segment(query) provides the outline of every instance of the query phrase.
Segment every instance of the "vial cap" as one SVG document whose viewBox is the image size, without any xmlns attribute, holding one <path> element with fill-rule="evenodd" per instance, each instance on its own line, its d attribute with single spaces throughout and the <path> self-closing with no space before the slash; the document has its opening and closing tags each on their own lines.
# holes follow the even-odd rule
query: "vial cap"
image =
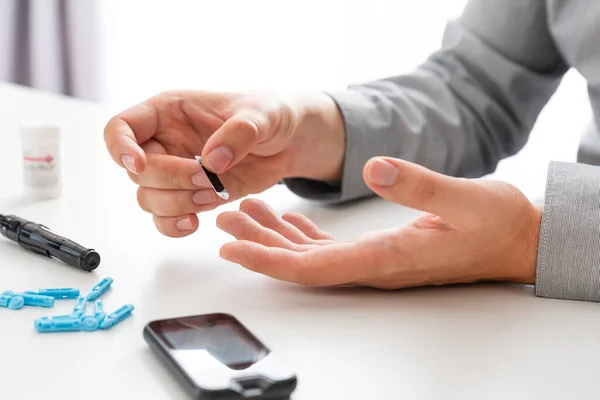
<svg viewBox="0 0 600 400">
<path fill-rule="evenodd" d="M 20 126 L 21 135 L 23 139 L 36 140 L 59 140 L 61 136 L 61 127 L 55 124 L 33 123 L 22 123 Z"/>
</svg>

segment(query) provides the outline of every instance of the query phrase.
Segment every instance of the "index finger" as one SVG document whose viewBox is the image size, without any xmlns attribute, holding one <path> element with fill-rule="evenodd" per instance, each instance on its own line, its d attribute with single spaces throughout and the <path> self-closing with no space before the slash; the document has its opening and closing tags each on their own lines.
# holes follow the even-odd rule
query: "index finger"
<svg viewBox="0 0 600 400">
<path fill-rule="evenodd" d="M 370 269 L 369 267 L 373 260 L 372 254 L 368 254 L 352 243 L 342 243 L 319 247 L 305 252 L 299 252 L 283 248 L 269 247 L 251 241 L 240 240 L 225 244 L 220 251 L 221 257 L 228 261 L 239 264 L 252 271 L 260 273 L 279 280 L 310 286 L 333 286 L 347 284 L 364 280 Z"/>
<path fill-rule="evenodd" d="M 143 172 L 146 166 L 146 156 L 140 145 L 150 139 L 156 131 L 158 126 L 158 112 L 149 99 L 118 114 L 109 120 L 104 130 L 104 138 L 108 151 L 115 162 L 122 167 L 126 168 L 134 174 L 139 174 Z"/>
</svg>

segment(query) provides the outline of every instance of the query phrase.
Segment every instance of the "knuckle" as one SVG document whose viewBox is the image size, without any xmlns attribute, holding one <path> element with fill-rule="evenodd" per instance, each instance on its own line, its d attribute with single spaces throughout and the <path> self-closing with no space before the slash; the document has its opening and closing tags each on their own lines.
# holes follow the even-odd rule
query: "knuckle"
<svg viewBox="0 0 600 400">
<path fill-rule="evenodd" d="M 234 130 L 239 133 L 252 139 L 259 137 L 259 128 L 257 123 L 253 120 L 247 117 L 241 118 L 234 121 Z"/>
<path fill-rule="evenodd" d="M 404 251 L 402 236 L 400 235 L 387 235 L 382 239 L 380 252 L 383 254 L 390 254 L 399 255 L 401 258 L 405 256 Z"/>
<path fill-rule="evenodd" d="M 293 221 L 295 221 L 297 218 L 295 213 L 291 212 L 287 212 L 282 215 L 282 218 L 290 222 Z"/>
<path fill-rule="evenodd" d="M 150 99 L 150 101 L 156 104 L 168 103 L 171 100 L 175 97 L 176 97 L 176 93 L 174 91 L 170 90 L 166 90 L 160 92 Z"/>
<path fill-rule="evenodd" d="M 297 270 L 294 279 L 294 283 L 295 283 L 301 286 L 311 286 L 312 281 L 311 281 L 307 275 L 306 270 L 301 268 L 301 269 Z"/>
<path fill-rule="evenodd" d="M 172 189 L 181 190 L 186 189 L 179 179 L 178 179 L 177 175 L 172 173 L 168 173 L 167 176 L 167 180 L 169 188 Z"/>
<path fill-rule="evenodd" d="M 278 115 L 278 124 L 275 124 L 280 132 L 285 136 L 291 135 L 295 128 L 299 123 L 300 115 L 299 117 L 298 112 L 290 102 L 286 101 L 282 101 L 278 110 L 277 117 Z"/>
<path fill-rule="evenodd" d="M 117 116 L 110 118 L 106 125 L 103 132 L 103 138 L 108 147 L 108 145 L 112 138 L 113 126 L 116 124 Z"/>
<path fill-rule="evenodd" d="M 182 111 L 182 105 L 184 100 L 178 97 L 171 96 L 171 97 L 165 99 L 164 108 L 164 114 L 166 118 L 177 121 L 185 119 L 184 115 Z"/>
<path fill-rule="evenodd" d="M 168 90 L 164 91 L 162 91 L 157 94 L 153 97 L 153 100 L 159 100 L 171 97 L 171 92 Z"/>
<path fill-rule="evenodd" d="M 151 213 L 151 207 L 150 209 L 147 197 L 147 192 L 148 191 L 143 188 L 139 188 L 136 195 L 138 204 L 143 211 Z"/>
<path fill-rule="evenodd" d="M 277 217 L 278 218 L 274 218 L 272 222 L 272 229 L 279 232 L 280 231 L 282 231 L 285 227 L 284 222 L 286 222 L 282 219 Z"/>
<path fill-rule="evenodd" d="M 309 256 L 310 252 L 299 253 L 300 258 L 294 273 L 293 281 L 297 284 L 303 286 L 311 286 L 315 285 L 313 274 L 311 272 L 310 261 Z"/>
<path fill-rule="evenodd" d="M 248 198 L 241 201 L 240 206 L 240 210 L 245 210 L 249 211 L 255 204 L 255 199 Z"/>
<path fill-rule="evenodd" d="M 169 236 L 169 232 L 165 228 L 164 220 L 160 217 L 155 215 L 153 215 L 153 218 L 154 224 L 157 230 L 162 234 L 166 236 Z"/>
<path fill-rule="evenodd" d="M 427 206 L 431 201 L 434 197 L 436 193 L 436 185 L 435 180 L 426 174 L 423 174 L 415 183 L 414 193 L 412 193 L 413 197 L 413 204 L 418 208 L 422 208 Z"/>
<path fill-rule="evenodd" d="M 132 173 L 133 172 L 127 171 L 128 176 L 130 180 L 134 183 L 139 185 L 140 183 L 140 176 Z"/>
</svg>

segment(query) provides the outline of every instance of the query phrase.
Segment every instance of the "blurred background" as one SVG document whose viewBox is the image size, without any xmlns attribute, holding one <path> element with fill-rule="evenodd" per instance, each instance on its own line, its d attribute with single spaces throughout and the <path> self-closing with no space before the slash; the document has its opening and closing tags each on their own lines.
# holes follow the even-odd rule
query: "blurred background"
<svg viewBox="0 0 600 400">
<path fill-rule="evenodd" d="M 325 90 L 387 75 L 408 72 L 439 46 L 446 21 L 460 13 L 466 0 L 424 0 L 420 1 L 384 0 L 219 0 L 0 0 L 0 79 L 122 107 L 167 89 L 184 88 L 236 90 L 254 87 Z"/>
<path fill-rule="evenodd" d="M 164 90 L 177 89 L 238 90 L 252 88 L 264 88 L 284 90 L 328 90 L 344 88 L 348 84 L 409 72 L 439 47 L 447 21 L 459 15 L 467 0 L 204 0 L 0 0 L 0 81 L 11 82 L 96 102 L 116 112 Z M 517 157 L 526 160 L 534 157 L 540 165 L 551 159 L 574 158 L 581 133 L 590 119 L 585 83 L 577 73 L 572 71 L 566 77 L 559 91 L 541 117 L 529 143 Z M 514 170 L 516 163 L 502 162 L 498 172 Z M 537 170 L 535 178 L 544 181 L 544 170 Z"/>
</svg>

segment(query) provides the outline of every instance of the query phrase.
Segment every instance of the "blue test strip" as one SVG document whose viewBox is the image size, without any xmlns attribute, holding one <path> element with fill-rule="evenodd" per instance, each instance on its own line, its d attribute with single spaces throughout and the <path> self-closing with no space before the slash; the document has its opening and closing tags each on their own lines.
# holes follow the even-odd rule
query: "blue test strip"
<svg viewBox="0 0 600 400">
<path fill-rule="evenodd" d="M 100 329 L 109 329 L 116 325 L 131 315 L 134 309 L 134 307 L 131 303 L 120 308 L 105 318 L 100 325 Z"/>
<path fill-rule="evenodd" d="M 45 317 L 34 321 L 35 329 L 39 332 L 43 333 L 48 332 L 57 332 L 78 331 L 82 330 L 81 318 L 65 318 L 57 319 Z"/>
<path fill-rule="evenodd" d="M 33 306 L 50 308 L 54 306 L 55 300 L 53 297 L 47 296 L 42 296 L 37 294 L 23 293 L 19 295 L 24 299 L 24 304 L 28 306 Z"/>
<path fill-rule="evenodd" d="M 103 279 L 100 283 L 93 287 L 91 293 L 88 295 L 87 300 L 90 301 L 94 301 L 96 300 L 104 294 L 111 286 L 113 282 L 113 279 L 109 277 Z"/>
<path fill-rule="evenodd" d="M 77 299 L 80 295 L 80 290 L 73 288 L 49 288 L 45 289 L 39 289 L 36 294 L 52 297 L 56 299 Z"/>
</svg>

